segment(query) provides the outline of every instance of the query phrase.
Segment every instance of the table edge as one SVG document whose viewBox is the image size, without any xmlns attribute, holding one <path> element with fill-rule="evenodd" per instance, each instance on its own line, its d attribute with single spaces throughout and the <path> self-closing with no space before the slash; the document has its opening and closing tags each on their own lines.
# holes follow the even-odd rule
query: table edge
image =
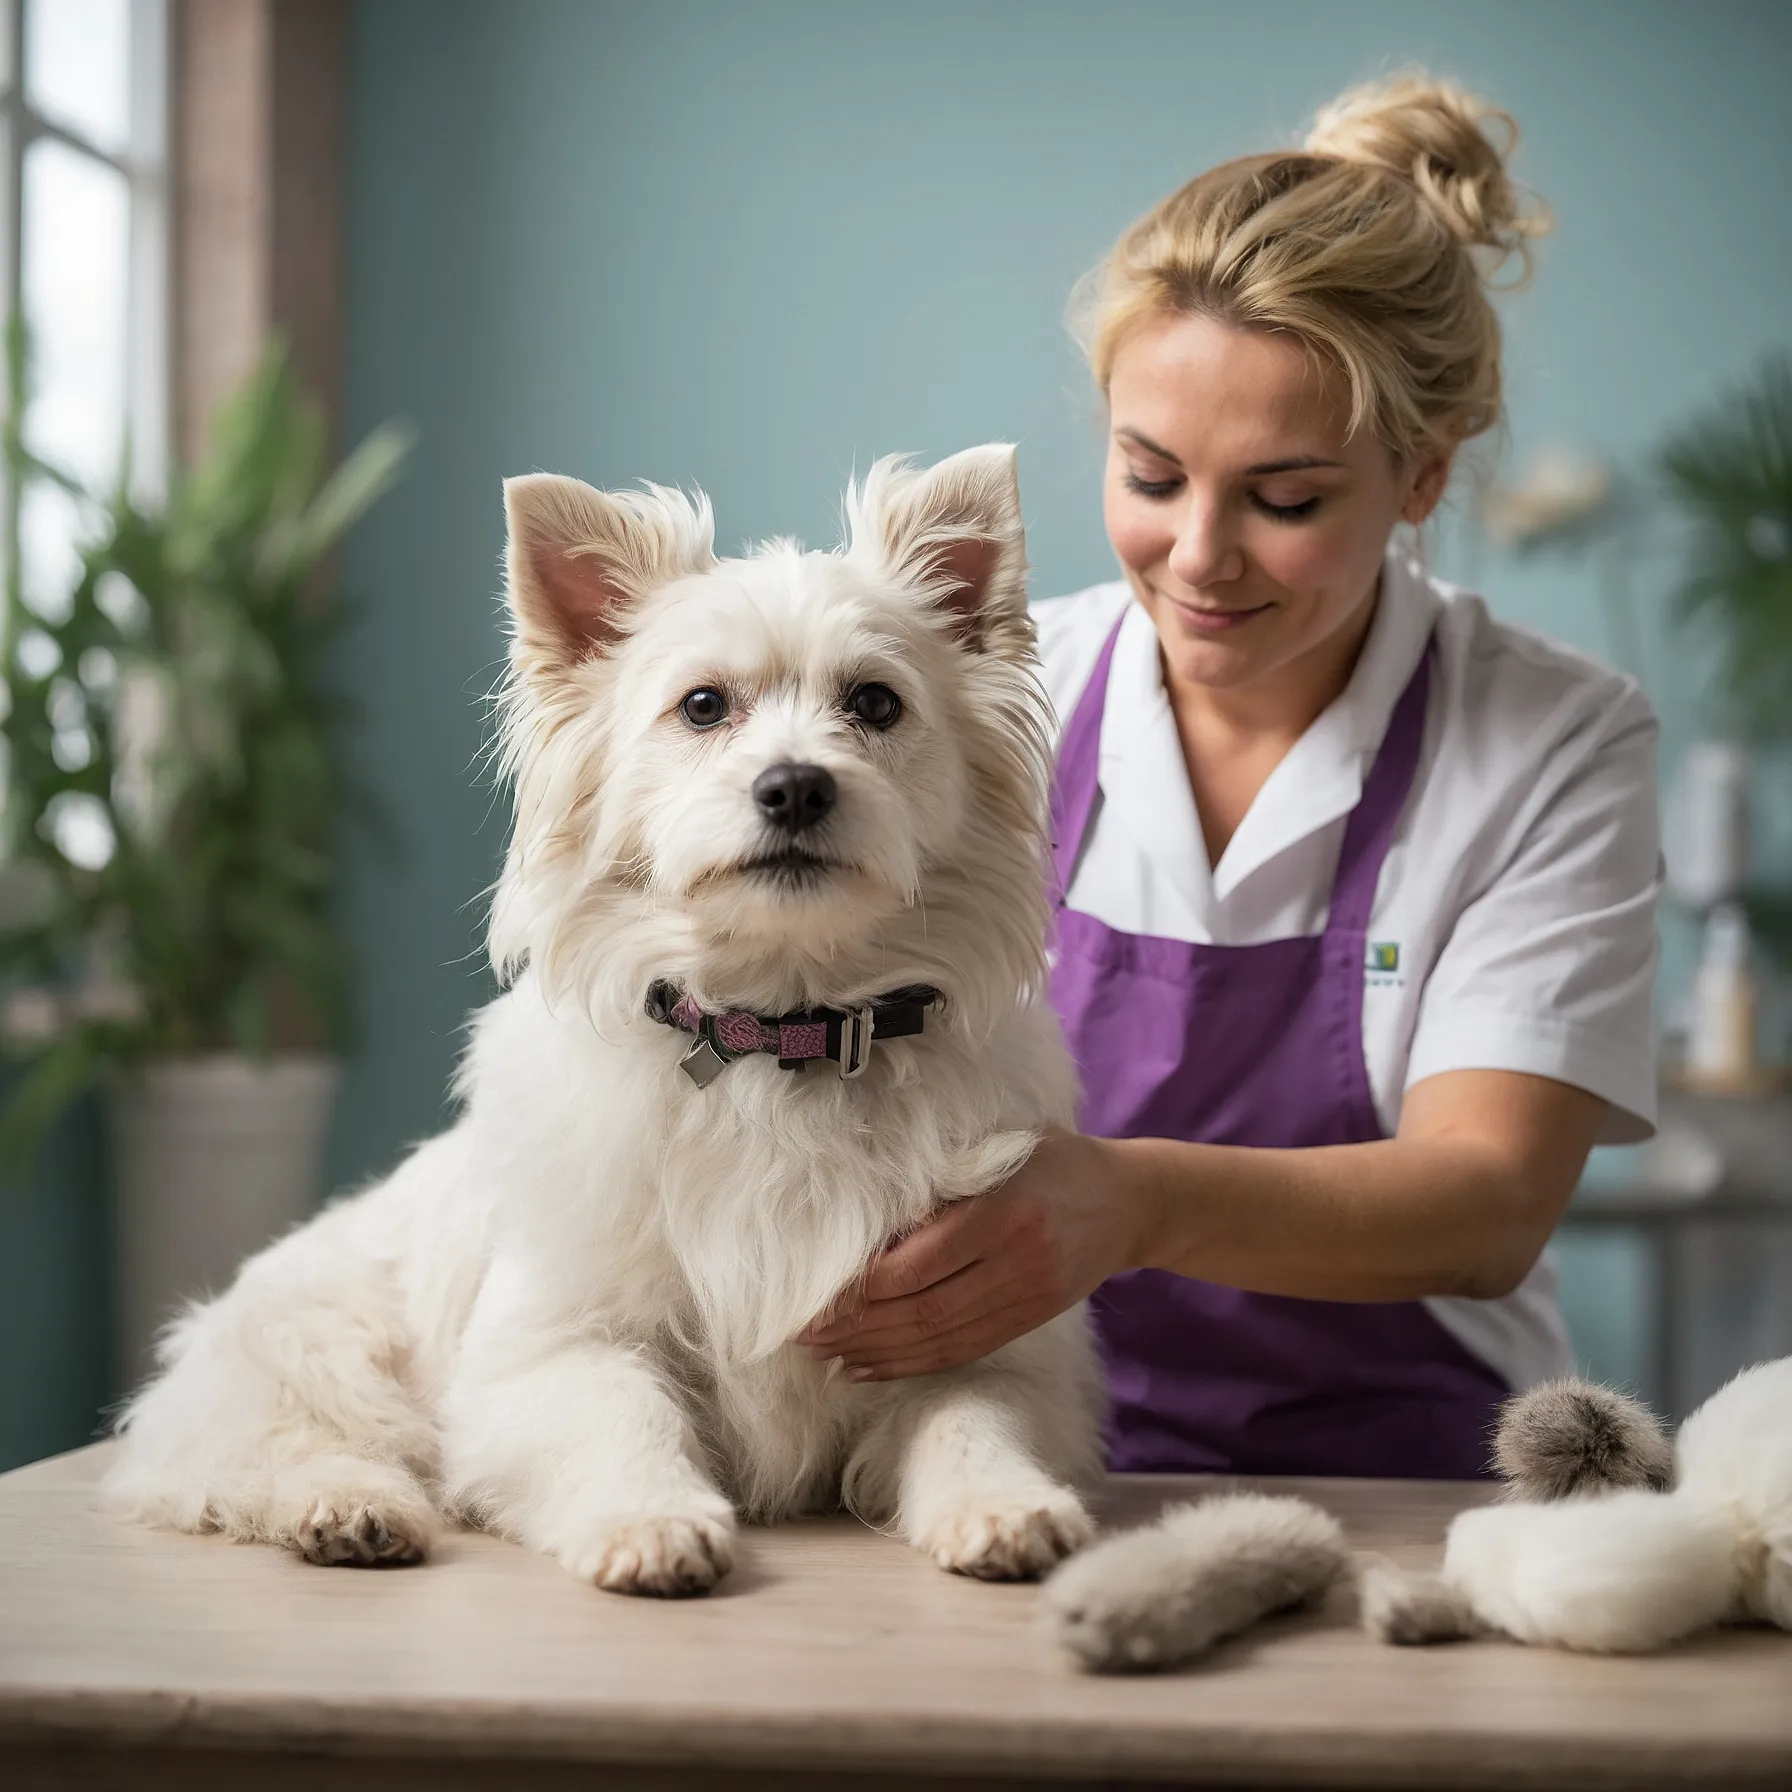
<svg viewBox="0 0 1792 1792">
<path fill-rule="evenodd" d="M 1024 1776 L 1048 1772 L 1066 1780 L 1113 1776 L 1230 1784 L 1273 1777 L 1289 1786 L 1461 1787 L 1478 1791 L 1536 1786 L 1540 1775 L 1593 1787 L 1785 1786 L 1792 1778 L 1792 1737 L 1743 1739 L 1714 1747 L 1708 1738 L 1666 1743 L 1657 1737 L 1629 1746 L 1608 1735 L 1449 1729 L 1399 1735 L 1399 1759 L 1389 1760 L 1388 1736 L 1377 1731 L 1205 1727 L 1197 1731 L 1150 1722 L 1121 1729 L 1108 1720 L 945 1714 L 921 1727 L 910 1715 L 832 1713 L 810 1724 L 787 1716 L 717 1716 L 712 1710 L 592 1713 L 572 1706 L 203 1696 L 149 1691 L 69 1692 L 39 1688 L 25 1696 L 0 1690 L 0 1748 L 77 1742 L 133 1749 L 322 1753 L 347 1758 L 445 1757 L 525 1762 L 632 1764 L 672 1767 Z"/>
</svg>

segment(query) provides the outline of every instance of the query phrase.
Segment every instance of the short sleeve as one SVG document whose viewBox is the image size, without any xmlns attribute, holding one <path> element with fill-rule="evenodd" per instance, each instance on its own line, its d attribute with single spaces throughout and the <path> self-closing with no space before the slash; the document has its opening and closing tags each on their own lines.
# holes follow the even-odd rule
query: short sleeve
<svg viewBox="0 0 1792 1792">
<path fill-rule="evenodd" d="M 1611 1104 L 1601 1144 L 1635 1143 L 1652 1134 L 1656 1109 L 1656 1051 L 1652 1009 L 1657 956 L 1656 912 L 1662 880 L 1655 718 L 1634 683 L 1614 680 L 1585 723 L 1557 742 L 1528 801 L 1518 813 L 1494 874 L 1461 910 L 1425 984 L 1407 1068 L 1406 1087 L 1452 1069 L 1498 1069 L 1535 1074 L 1587 1090 Z"/>
</svg>

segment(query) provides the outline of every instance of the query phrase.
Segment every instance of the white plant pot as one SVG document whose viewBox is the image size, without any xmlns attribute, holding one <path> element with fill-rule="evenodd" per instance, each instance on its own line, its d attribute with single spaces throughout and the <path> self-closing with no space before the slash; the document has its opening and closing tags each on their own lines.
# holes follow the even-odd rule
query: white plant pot
<svg viewBox="0 0 1792 1792">
<path fill-rule="evenodd" d="M 115 1288 L 117 1361 L 123 1387 L 135 1386 L 149 1368 L 154 1335 L 185 1299 L 225 1288 L 242 1259 L 313 1212 L 320 1196 L 322 1154 L 341 1065 L 322 1056 L 277 1056 L 263 1064 L 231 1053 L 154 1064 L 117 1078 L 109 1090 L 115 1196 Z"/>
</svg>

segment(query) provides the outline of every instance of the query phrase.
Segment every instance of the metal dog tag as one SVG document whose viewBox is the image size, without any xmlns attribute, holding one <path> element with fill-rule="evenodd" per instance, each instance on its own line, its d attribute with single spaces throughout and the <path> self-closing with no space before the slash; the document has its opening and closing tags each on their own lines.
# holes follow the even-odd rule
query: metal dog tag
<svg viewBox="0 0 1792 1792">
<path fill-rule="evenodd" d="M 706 1089 L 727 1066 L 728 1060 L 724 1059 L 707 1037 L 699 1036 L 680 1060 L 680 1067 L 696 1086 Z"/>
</svg>

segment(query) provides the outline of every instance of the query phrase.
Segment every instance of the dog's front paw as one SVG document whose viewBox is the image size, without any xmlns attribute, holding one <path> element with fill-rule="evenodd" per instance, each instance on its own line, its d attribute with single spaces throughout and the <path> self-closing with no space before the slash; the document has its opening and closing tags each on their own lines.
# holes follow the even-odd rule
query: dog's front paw
<svg viewBox="0 0 1792 1792">
<path fill-rule="evenodd" d="M 571 1573 L 607 1591 L 653 1597 L 675 1598 L 706 1594 L 733 1566 L 733 1523 L 707 1515 L 631 1514 L 605 1520 L 581 1548 L 562 1557 Z"/>
<path fill-rule="evenodd" d="M 1091 1541 L 1095 1527 L 1075 1495 L 1061 1489 L 1039 1497 L 971 1503 L 930 1523 L 915 1539 L 916 1546 L 949 1571 L 988 1580 L 1024 1580 L 1040 1578 L 1060 1561 Z"/>
<path fill-rule="evenodd" d="M 319 1565 L 412 1566 L 425 1558 L 430 1541 L 428 1528 L 412 1524 L 406 1514 L 370 1505 L 344 1507 L 331 1503 L 317 1506 L 299 1530 L 298 1548 L 307 1560 Z"/>
<path fill-rule="evenodd" d="M 345 1457 L 326 1457 L 282 1477 L 277 1484 L 265 1528 L 273 1540 L 284 1544 L 314 1564 L 329 1566 L 405 1566 L 424 1561 L 438 1528 L 438 1517 L 422 1486 L 404 1470 Z M 240 1533 L 241 1525 L 220 1518 L 219 1528 Z"/>
</svg>

